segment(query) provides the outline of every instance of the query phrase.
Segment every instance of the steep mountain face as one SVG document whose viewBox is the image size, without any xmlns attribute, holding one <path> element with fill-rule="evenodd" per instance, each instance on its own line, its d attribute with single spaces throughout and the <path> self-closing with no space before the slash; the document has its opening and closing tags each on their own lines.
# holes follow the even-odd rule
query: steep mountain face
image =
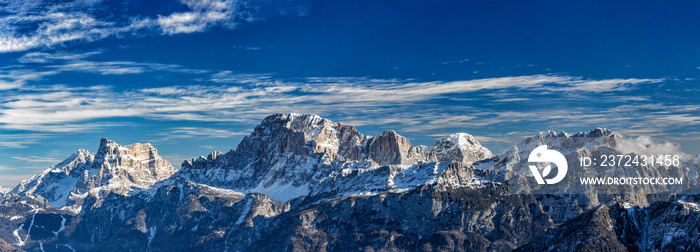
<svg viewBox="0 0 700 252">
<path fill-rule="evenodd" d="M 603 204 L 580 215 L 547 232 L 537 239 L 523 247 L 517 251 L 541 251 L 545 250 L 560 251 L 599 251 L 603 250 L 612 251 L 700 251 L 700 209 L 698 205 L 698 197 L 694 195 L 669 202 L 659 202 L 648 207 L 633 206 L 624 202 L 616 202 Z"/>
<path fill-rule="evenodd" d="M 530 170 L 523 168 L 531 151 L 542 143 L 560 151 L 569 159 L 606 153 L 623 153 L 623 137 L 603 128 L 576 134 L 542 132 L 515 145 L 503 154 L 494 156 L 469 134 L 453 134 L 431 146 L 415 146 L 392 130 L 371 137 L 361 134 L 355 128 L 312 115 L 276 114 L 264 119 L 260 125 L 233 150 L 226 153 L 217 152 L 185 162 L 177 173 L 149 144 L 119 145 L 103 138 L 96 154 L 81 150 L 63 162 L 24 182 L 0 200 L 0 231 L 0 249 L 3 240 L 15 247 L 30 251 L 323 251 L 334 250 L 439 251 L 584 250 L 588 249 L 617 251 L 698 250 L 698 195 L 607 194 L 591 189 L 580 194 L 532 194 L 541 188 L 526 182 L 532 180 Z M 693 181 L 700 156 L 683 163 L 684 171 L 671 167 L 640 166 L 614 169 L 609 175 L 631 174 L 682 175 Z M 570 167 L 578 175 L 601 167 Z"/>
<path fill-rule="evenodd" d="M 197 250 L 212 251 L 289 251 L 350 250 L 379 249 L 406 251 L 433 249 L 438 250 L 457 250 L 465 248 L 472 250 L 510 250 L 529 241 L 532 234 L 543 232 L 552 224 L 542 210 L 531 206 L 537 204 L 532 196 L 505 196 L 503 187 L 493 184 L 481 187 L 464 187 L 435 190 L 430 186 L 408 191 L 364 196 L 343 197 L 318 204 L 313 197 L 296 199 L 285 203 L 277 202 L 262 194 L 253 193 L 243 196 L 230 192 L 213 194 L 208 186 L 186 183 L 182 186 L 174 185 L 160 187 L 151 197 L 134 196 L 120 200 L 106 199 L 101 202 L 88 202 L 81 222 L 73 222 L 65 231 L 71 238 L 71 246 L 79 250 L 94 249 L 92 239 L 100 241 L 96 250 L 177 251 Z"/>
<path fill-rule="evenodd" d="M 216 152 L 204 157 L 184 162 L 178 175 L 194 182 L 246 192 L 257 192 L 266 194 L 277 200 L 283 201 L 308 194 L 323 181 L 342 173 L 350 173 L 359 174 L 385 166 L 409 166 L 424 162 L 457 162 L 467 165 L 492 155 L 490 151 L 480 145 L 478 141 L 468 134 L 456 134 L 440 141 L 430 147 L 414 146 L 405 138 L 392 131 L 386 131 L 374 137 L 364 135 L 358 132 L 355 127 L 333 122 L 315 115 L 288 114 L 275 114 L 264 119 L 251 135 L 243 139 L 236 149 L 224 154 Z"/>
<path fill-rule="evenodd" d="M 57 208 L 72 206 L 78 211 L 80 205 L 79 202 L 90 194 L 99 197 L 108 191 L 126 195 L 133 188 L 147 188 L 157 182 L 168 178 L 177 171 L 172 165 L 159 156 L 156 149 L 151 144 L 134 144 L 124 146 L 103 138 L 96 153 L 92 154 L 85 150 L 79 150 L 64 161 L 27 180 L 23 181 L 10 192 L 21 196 L 32 195 L 39 195 L 47 199 L 52 207 Z"/>
<path fill-rule="evenodd" d="M 243 194 L 174 178 L 158 183 L 151 188 L 126 195 L 111 193 L 103 197 L 88 197 L 80 214 L 73 216 L 68 213 L 30 210 L 29 216 L 16 219 L 13 231 L 21 241 L 23 249 L 52 251 L 56 248 L 72 248 L 78 251 L 106 250 L 111 251 L 234 251 L 335 250 L 379 249 L 394 250 L 457 250 L 465 248 L 472 250 L 510 250 L 527 243 L 533 234 L 544 232 L 552 223 L 531 195 L 507 195 L 507 190 L 502 184 L 485 182 L 470 186 L 459 186 L 473 183 L 473 178 L 450 174 L 464 167 L 454 162 L 442 175 L 455 181 L 457 186 L 445 186 L 440 183 L 428 184 L 409 190 L 354 195 L 319 201 L 317 196 L 301 197 L 282 203 L 258 193 Z"/>
</svg>

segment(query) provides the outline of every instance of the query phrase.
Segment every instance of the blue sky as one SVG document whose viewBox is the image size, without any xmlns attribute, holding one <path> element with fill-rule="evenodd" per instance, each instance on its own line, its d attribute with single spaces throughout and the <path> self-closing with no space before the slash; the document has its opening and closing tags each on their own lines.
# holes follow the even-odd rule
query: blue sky
<svg viewBox="0 0 700 252">
<path fill-rule="evenodd" d="M 413 144 L 429 145 L 449 133 L 468 132 L 497 153 L 527 136 L 546 130 L 576 132 L 604 126 L 629 137 L 644 136 L 676 143 L 684 153 L 700 154 L 700 80 L 700 4 L 688 2 L 508 1 L 188 1 L 0 1 L 0 186 L 12 186 L 69 156 L 79 148 L 95 151 L 102 136 L 124 144 L 149 141 L 177 168 L 182 160 L 220 150 L 233 149 L 268 113 L 315 113 L 333 120 L 355 125 L 367 135 L 393 129 L 412 140 Z"/>
</svg>

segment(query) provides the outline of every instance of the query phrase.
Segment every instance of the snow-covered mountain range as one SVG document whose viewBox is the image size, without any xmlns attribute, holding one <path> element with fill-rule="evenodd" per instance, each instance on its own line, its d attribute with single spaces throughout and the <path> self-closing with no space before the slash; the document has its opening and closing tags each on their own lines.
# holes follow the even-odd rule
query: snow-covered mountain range
<svg viewBox="0 0 700 252">
<path fill-rule="evenodd" d="M 404 189 L 436 178 L 446 166 L 436 162 L 455 162 L 468 166 L 475 162 L 492 156 L 491 152 L 480 144 L 473 136 L 466 134 L 455 134 L 443 139 L 430 147 L 414 146 L 405 138 L 392 131 L 386 131 L 376 136 L 368 136 L 360 133 L 352 126 L 348 126 L 313 115 L 289 114 L 277 114 L 264 119 L 251 135 L 243 139 L 236 149 L 226 153 L 214 152 L 207 156 L 183 162 L 181 170 L 176 175 L 193 182 L 244 192 L 254 192 L 263 193 L 278 201 L 284 201 L 304 195 L 325 193 L 328 187 L 345 187 L 339 191 L 347 192 L 359 188 L 374 188 L 380 191 L 395 189 Z M 419 172 L 415 170 L 426 167 L 426 163 L 432 163 L 436 167 L 432 173 Z M 394 178 L 398 175 L 406 181 L 413 180 L 416 184 L 393 183 Z M 335 179 L 343 179 L 349 183 L 335 183 Z M 424 176 L 417 179 L 411 176 Z"/>
<path fill-rule="evenodd" d="M 628 153 L 628 139 L 603 128 L 583 133 L 541 132 L 516 144 L 500 155 L 494 155 L 469 134 L 452 134 L 430 146 L 413 146 L 409 140 L 390 130 L 372 137 L 362 134 L 354 127 L 309 114 L 274 114 L 264 119 L 234 150 L 224 153 L 218 151 L 183 162 L 178 171 L 160 156 L 151 144 L 121 145 L 103 138 L 96 153 L 80 150 L 64 161 L 21 183 L 0 199 L 0 220 L 9 225 L 0 226 L 0 246 L 31 251 L 166 251 L 395 250 L 482 250 L 501 251 L 542 249 L 545 241 L 561 243 L 557 248 L 582 250 L 573 238 L 561 237 L 603 221 L 617 221 L 599 234 L 616 241 L 596 248 L 618 250 L 640 250 L 699 249 L 693 234 L 698 232 L 700 216 L 697 210 L 698 197 L 690 194 L 678 195 L 668 192 L 668 188 L 646 187 L 610 194 L 601 189 L 575 188 L 565 181 L 546 194 L 534 193 L 543 188 L 522 181 L 532 180 L 527 164 L 528 154 L 542 143 L 560 151 L 570 160 L 607 153 Z M 684 157 L 683 165 L 668 167 L 647 166 L 619 167 L 604 175 L 641 175 L 682 176 L 687 182 L 686 187 L 697 186 L 699 158 Z M 571 167 L 570 172 L 583 176 L 600 175 L 599 167 Z M 650 224 L 660 221 L 671 224 L 652 230 Z M 621 224 L 623 218 L 635 218 L 633 224 Z"/>
</svg>

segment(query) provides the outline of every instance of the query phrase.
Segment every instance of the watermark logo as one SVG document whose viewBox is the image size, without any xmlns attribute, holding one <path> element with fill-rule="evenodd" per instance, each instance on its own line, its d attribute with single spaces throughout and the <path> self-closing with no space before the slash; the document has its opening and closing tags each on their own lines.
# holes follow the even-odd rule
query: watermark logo
<svg viewBox="0 0 700 252">
<path fill-rule="evenodd" d="M 531 171 L 538 184 L 555 184 L 563 180 L 566 175 L 568 167 L 567 161 L 565 157 L 559 152 L 555 150 L 549 150 L 545 144 L 534 149 L 529 155 L 528 162 L 544 162 L 553 163 L 558 167 L 558 172 L 554 178 L 548 179 L 542 179 L 548 176 L 552 168 L 550 163 L 543 169 L 541 174 L 535 165 L 528 165 Z"/>
</svg>

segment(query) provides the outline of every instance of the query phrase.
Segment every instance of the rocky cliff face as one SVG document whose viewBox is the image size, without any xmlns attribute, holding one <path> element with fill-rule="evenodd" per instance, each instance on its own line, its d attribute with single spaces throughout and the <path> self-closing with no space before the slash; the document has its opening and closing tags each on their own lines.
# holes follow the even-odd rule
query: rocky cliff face
<svg viewBox="0 0 700 252">
<path fill-rule="evenodd" d="M 362 135 L 355 128 L 312 115 L 276 114 L 264 119 L 260 125 L 233 150 L 226 153 L 216 152 L 185 162 L 177 173 L 150 144 L 119 145 L 103 138 L 96 154 L 81 150 L 63 162 L 24 182 L 0 200 L 0 232 L 0 251 L 3 240 L 15 248 L 33 251 L 355 251 L 503 251 L 582 250 L 641 251 L 698 250 L 698 195 L 600 194 L 595 189 L 579 194 L 532 194 L 537 188 L 521 187 L 530 177 L 524 168 L 530 151 L 542 144 L 558 149 L 569 159 L 606 153 L 621 153 L 622 137 L 608 130 L 601 129 L 575 134 L 542 132 L 515 145 L 502 155 L 493 155 L 469 134 L 453 134 L 430 146 L 415 146 L 392 130 L 373 136 Z M 689 171 L 697 170 L 699 156 L 683 162 L 684 172 L 675 168 L 643 167 L 614 170 L 614 174 L 681 174 L 691 181 L 698 181 Z M 584 167 L 572 167 L 573 171 L 585 173 Z"/>
<path fill-rule="evenodd" d="M 176 170 L 171 164 L 159 156 L 157 150 L 149 143 L 143 144 L 139 143 L 123 146 L 118 144 L 113 141 L 103 138 L 97 153 L 95 154 L 92 168 L 97 170 L 102 176 L 90 182 L 94 185 L 102 184 L 102 181 L 109 181 L 116 179 L 115 184 L 125 184 L 140 188 L 145 188 L 159 181 L 169 178 Z"/>
</svg>

